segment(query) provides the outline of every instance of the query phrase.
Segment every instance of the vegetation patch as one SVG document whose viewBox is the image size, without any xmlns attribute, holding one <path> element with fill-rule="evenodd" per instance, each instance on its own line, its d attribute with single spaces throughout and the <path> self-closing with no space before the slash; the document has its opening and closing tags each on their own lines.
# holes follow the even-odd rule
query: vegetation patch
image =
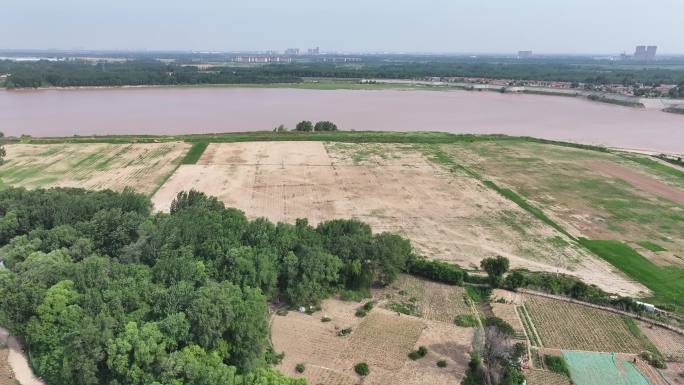
<svg viewBox="0 0 684 385">
<path fill-rule="evenodd" d="M 455 319 L 455 323 L 457 326 L 464 327 L 475 327 L 478 325 L 477 320 L 473 315 L 469 314 L 464 314 L 462 315 L 458 315 Z"/>
<path fill-rule="evenodd" d="M 638 241 L 637 244 L 646 249 L 653 252 L 659 252 L 666 251 L 666 249 L 659 245 L 650 241 Z"/>
<path fill-rule="evenodd" d="M 363 376 L 367 376 L 370 372 L 368 364 L 364 362 L 360 362 L 362 363 L 359 363 L 354 366 L 354 370 L 358 375 Z"/>
<path fill-rule="evenodd" d="M 196 142 L 192 143 L 192 146 L 186 154 L 181 163 L 182 164 L 187 165 L 192 164 L 196 164 L 203 154 L 210 143 L 206 141 Z"/>
<path fill-rule="evenodd" d="M 547 369 L 555 373 L 562 374 L 568 376 L 570 375 L 567 365 L 563 357 L 559 356 L 551 355 L 544 355 L 544 364 Z"/>
<path fill-rule="evenodd" d="M 416 360 L 422 358 L 426 356 L 428 352 L 428 350 L 425 346 L 421 346 L 416 350 L 412 351 L 408 353 L 408 357 L 412 360 Z"/>
</svg>

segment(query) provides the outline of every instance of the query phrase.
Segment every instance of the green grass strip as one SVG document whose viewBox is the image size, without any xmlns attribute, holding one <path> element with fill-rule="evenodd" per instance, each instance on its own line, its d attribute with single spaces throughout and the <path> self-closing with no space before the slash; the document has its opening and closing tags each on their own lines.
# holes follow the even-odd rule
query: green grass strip
<svg viewBox="0 0 684 385">
<path fill-rule="evenodd" d="M 193 142 L 192 146 L 185 156 L 181 162 L 181 164 L 187 165 L 192 164 L 196 164 L 208 146 L 210 142 L 203 141 L 201 142 Z"/>
<path fill-rule="evenodd" d="M 666 251 L 666 249 L 661 246 L 650 241 L 638 241 L 637 244 L 646 249 L 653 252 L 657 252 Z"/>
<path fill-rule="evenodd" d="M 527 211 L 540 220 L 550 226 L 572 239 L 576 239 L 571 235 L 563 228 L 551 219 L 540 209 L 530 204 L 522 197 L 510 189 L 500 187 L 490 180 L 486 180 L 482 182 L 488 187 L 496 191 L 503 196 L 514 202 L 523 209 Z"/>
<path fill-rule="evenodd" d="M 175 135 L 158 136 L 152 135 L 115 135 L 93 136 L 53 137 L 36 138 L 28 136 L 6 138 L 6 143 L 50 144 L 61 143 L 148 143 L 181 141 L 192 142 L 212 142 L 221 143 L 255 141 L 321 141 L 359 143 L 397 143 L 434 144 L 467 143 L 487 141 L 510 141 L 533 142 L 568 147 L 572 147 L 604 152 L 609 151 L 603 147 L 555 141 L 529 137 L 522 137 L 499 135 L 454 134 L 445 132 L 436 132 L 352 131 L 322 132 L 288 132 L 256 131 L 254 132 L 203 134 Z"/>
<path fill-rule="evenodd" d="M 615 240 L 591 240 L 580 238 L 579 243 L 626 274 L 626 275 L 650 289 L 653 293 L 653 299 L 659 306 L 676 311 L 682 311 L 684 307 L 684 270 L 673 266 L 659 267 L 630 247 L 622 242 Z"/>
</svg>

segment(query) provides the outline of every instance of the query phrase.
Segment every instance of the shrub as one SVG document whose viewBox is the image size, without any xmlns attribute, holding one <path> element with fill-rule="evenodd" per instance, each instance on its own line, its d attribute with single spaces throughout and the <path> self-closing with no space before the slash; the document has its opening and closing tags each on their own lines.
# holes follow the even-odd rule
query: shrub
<svg viewBox="0 0 684 385">
<path fill-rule="evenodd" d="M 265 361 L 270 365 L 277 365 L 281 363 L 285 356 L 285 352 L 279 353 L 276 352 L 270 347 L 266 350 L 265 355 Z"/>
<path fill-rule="evenodd" d="M 302 363 L 298 363 L 295 368 L 296 372 L 301 373 L 303 373 L 305 370 L 305 365 Z"/>
<path fill-rule="evenodd" d="M 362 362 L 355 365 L 354 369 L 357 374 L 361 376 L 365 376 L 369 374 L 369 368 L 367 364 L 368 363 Z"/>
<path fill-rule="evenodd" d="M 387 307 L 391 310 L 396 311 L 396 312 L 408 315 L 418 315 L 418 310 L 416 306 L 416 305 L 410 303 L 398 302 L 392 302 L 387 305 Z"/>
<path fill-rule="evenodd" d="M 323 131 L 336 131 L 338 130 L 337 125 L 329 121 L 320 121 L 316 123 L 314 127 L 314 131 L 318 132 Z"/>
<path fill-rule="evenodd" d="M 331 320 L 331 318 L 326 316 L 325 316 L 321 318 L 321 322 L 330 322 Z"/>
<path fill-rule="evenodd" d="M 363 309 L 367 311 L 369 311 L 373 309 L 374 307 L 374 302 L 370 301 L 365 304 L 364 303 Z"/>
<path fill-rule="evenodd" d="M 411 274 L 423 277 L 435 281 L 455 285 L 462 285 L 466 276 L 466 272 L 457 265 L 439 261 L 429 261 L 422 257 L 417 257 L 413 256 L 407 263 L 407 271 Z"/>
<path fill-rule="evenodd" d="M 353 301 L 360 302 L 364 299 L 368 297 L 369 297 L 369 293 L 361 290 L 343 290 L 341 291 L 340 292 L 340 299 L 344 301 Z"/>
<path fill-rule="evenodd" d="M 437 367 L 442 368 L 446 367 L 447 365 L 447 361 L 443 359 L 437 361 Z"/>
<path fill-rule="evenodd" d="M 473 327 L 477 326 L 477 322 L 476 318 L 472 315 L 468 314 L 469 315 L 458 315 L 455 319 L 455 323 L 457 326 L 464 327 Z"/>
<path fill-rule="evenodd" d="M 552 372 L 569 376 L 569 371 L 566 363 L 563 357 L 551 355 L 545 355 L 544 360 L 545 366 Z"/>
<path fill-rule="evenodd" d="M 485 321 L 485 326 L 490 327 L 495 327 L 499 329 L 503 333 L 510 336 L 514 336 L 515 332 L 512 326 L 502 319 L 497 317 L 487 317 Z"/>
<path fill-rule="evenodd" d="M 367 313 L 364 309 L 360 308 L 362 309 L 357 309 L 355 315 L 357 317 L 364 317 L 368 314 Z"/>
<path fill-rule="evenodd" d="M 408 356 L 411 360 L 417 360 L 417 359 L 425 357 L 427 355 L 428 349 L 424 346 L 420 346 L 418 349 L 409 353 Z"/>
<path fill-rule="evenodd" d="M 312 122 L 310 121 L 301 121 L 296 126 L 294 131 L 309 132 L 313 131 L 314 127 Z"/>
<path fill-rule="evenodd" d="M 345 336 L 349 335 L 352 331 L 352 329 L 350 326 L 349 328 L 345 328 L 338 331 L 337 336 Z"/>
</svg>

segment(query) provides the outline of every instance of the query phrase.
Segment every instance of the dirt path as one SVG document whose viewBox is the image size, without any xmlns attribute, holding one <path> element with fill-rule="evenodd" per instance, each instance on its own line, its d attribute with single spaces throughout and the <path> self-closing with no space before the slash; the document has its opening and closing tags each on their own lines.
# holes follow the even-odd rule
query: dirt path
<svg viewBox="0 0 684 385">
<path fill-rule="evenodd" d="M 6 342 L 8 349 L 9 349 L 8 362 L 14 373 L 16 379 L 23 385 L 47 385 L 43 381 L 39 379 L 34 375 L 27 358 L 23 351 L 21 344 L 14 336 L 10 336 L 8 331 L 5 329 L 0 327 L 0 341 Z"/>
</svg>

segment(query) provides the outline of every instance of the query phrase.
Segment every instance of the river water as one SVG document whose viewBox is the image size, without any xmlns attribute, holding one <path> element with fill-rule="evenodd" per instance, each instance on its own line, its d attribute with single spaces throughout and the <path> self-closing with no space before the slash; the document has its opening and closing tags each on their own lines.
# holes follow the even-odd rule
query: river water
<svg viewBox="0 0 684 385">
<path fill-rule="evenodd" d="M 530 136 L 591 144 L 674 153 L 684 153 L 684 116 L 652 110 L 632 108 L 592 102 L 578 98 L 515 94 L 502 94 L 494 92 L 391 90 L 319 90 L 216 87 L 212 88 L 142 88 L 0 91 L 0 130 L 7 135 L 60 136 L 102 134 L 166 134 L 231 132 L 268 130 L 280 124 L 292 127 L 300 120 L 332 120 L 344 130 L 446 131 L 456 133 L 493 133 Z"/>
</svg>

